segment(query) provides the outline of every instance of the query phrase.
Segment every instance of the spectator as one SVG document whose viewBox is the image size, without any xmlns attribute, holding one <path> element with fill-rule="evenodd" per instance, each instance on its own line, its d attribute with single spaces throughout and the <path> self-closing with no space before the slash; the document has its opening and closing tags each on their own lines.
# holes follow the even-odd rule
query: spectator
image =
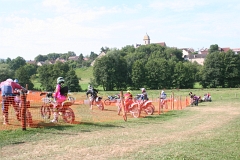
<svg viewBox="0 0 240 160">
<path fill-rule="evenodd" d="M 8 108 L 12 103 L 13 105 L 14 100 L 13 96 L 15 96 L 14 91 L 17 89 L 24 89 L 25 91 L 25 88 L 24 88 L 17 83 L 12 80 L 13 79 L 8 79 L 5 81 L 1 82 L 0 86 L 1 90 L 2 102 L 3 121 L 3 124 L 7 125 L 9 124 L 8 119 Z"/>
</svg>

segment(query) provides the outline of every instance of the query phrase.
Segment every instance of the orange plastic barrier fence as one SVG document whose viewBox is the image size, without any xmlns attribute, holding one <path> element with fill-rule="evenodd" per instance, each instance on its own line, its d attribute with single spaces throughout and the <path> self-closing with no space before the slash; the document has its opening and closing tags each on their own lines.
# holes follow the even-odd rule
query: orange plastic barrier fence
<svg viewBox="0 0 240 160">
<path fill-rule="evenodd" d="M 49 122 L 53 119 L 53 113 L 50 108 L 49 112 L 44 113 L 45 115 L 43 116 L 42 106 L 50 104 L 46 102 L 46 96 L 40 96 L 41 92 L 35 91 L 30 91 L 27 95 L 24 94 L 19 96 L 16 101 L 16 97 L 8 97 L 3 100 L 0 95 L 0 102 L 4 104 L 5 108 L 3 113 L 2 109 L 0 114 L 5 116 L 1 116 L 0 121 L 0 130 L 6 130 L 20 128 L 24 130 L 29 127 L 42 127 L 60 125 L 66 125 L 66 117 L 63 116 L 62 113 L 59 113 L 59 119 L 57 124 Z M 123 120 L 123 114 L 118 115 L 117 113 L 118 109 L 115 102 L 110 105 L 105 105 L 103 111 L 99 110 L 97 106 L 93 106 L 93 110 L 89 110 L 89 104 L 86 104 L 87 100 L 85 95 L 78 95 L 78 93 L 73 93 L 72 97 L 77 97 L 74 103 L 69 107 L 75 115 L 75 119 L 73 124 L 77 124 L 89 122 L 101 122 L 110 121 Z M 171 96 L 166 100 L 167 108 L 163 107 L 164 108 L 158 107 L 160 106 L 160 102 L 159 98 L 153 99 L 152 100 L 153 105 L 155 106 L 155 110 L 154 115 L 158 114 L 162 114 L 171 110 L 180 110 L 190 105 L 190 101 L 189 97 Z M 103 97 L 102 101 L 104 101 L 108 97 Z M 147 116 L 142 113 L 141 117 Z"/>
</svg>

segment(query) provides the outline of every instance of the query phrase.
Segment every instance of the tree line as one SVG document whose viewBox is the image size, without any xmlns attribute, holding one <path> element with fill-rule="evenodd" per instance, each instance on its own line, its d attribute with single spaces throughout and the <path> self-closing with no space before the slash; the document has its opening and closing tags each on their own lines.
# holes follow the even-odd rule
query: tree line
<svg viewBox="0 0 240 160">
<path fill-rule="evenodd" d="M 182 51 L 176 48 L 164 47 L 157 44 L 151 44 L 149 45 L 143 45 L 137 48 L 130 46 L 126 46 L 121 49 L 111 49 L 104 57 L 97 59 L 94 65 L 93 72 L 94 78 L 91 83 L 95 86 L 102 86 L 104 90 L 120 90 L 129 88 L 134 89 L 144 88 L 153 89 L 160 89 L 167 88 L 165 89 L 178 88 L 192 88 L 197 81 L 205 88 L 214 88 L 219 87 L 223 88 L 228 87 L 239 87 L 240 69 L 240 55 L 235 53 L 231 50 L 225 52 L 219 51 L 218 45 L 211 45 L 203 66 L 195 62 L 193 63 L 183 59 L 182 56 Z"/>
<path fill-rule="evenodd" d="M 72 64 L 74 62 L 70 61 L 69 61 L 65 63 L 59 62 L 54 63 L 56 64 L 49 64 L 41 66 L 37 66 L 36 64 L 28 64 L 22 57 L 18 57 L 16 58 L 11 60 L 9 57 L 7 60 L 1 60 L 0 63 L 0 82 L 4 81 L 9 78 L 14 79 L 18 79 L 20 85 L 24 86 L 24 88 L 27 83 L 28 85 L 28 89 L 33 90 L 37 90 L 54 91 L 57 81 L 56 81 L 58 77 L 64 77 L 65 81 L 65 85 L 68 86 L 69 90 L 73 92 L 77 92 L 82 90 L 80 85 L 79 84 L 79 79 L 76 74 Z M 38 88 L 34 87 L 33 81 L 35 81 L 41 83 L 40 88 Z"/>
<path fill-rule="evenodd" d="M 137 48 L 133 46 L 127 46 L 117 49 L 101 48 L 101 52 L 105 52 L 107 54 L 101 58 L 97 58 L 98 55 L 92 52 L 88 58 L 92 61 L 96 60 L 93 67 L 93 74 L 94 78 L 89 83 L 96 87 L 100 86 L 107 91 L 113 90 L 138 89 L 143 87 L 149 89 L 193 88 L 194 84 L 198 82 L 205 88 L 215 88 L 220 87 L 222 88 L 239 87 L 240 69 L 240 55 L 235 53 L 231 50 L 224 52 L 220 51 L 218 45 L 211 45 L 203 66 L 195 62 L 193 63 L 183 59 L 182 55 L 182 51 L 176 48 L 164 47 L 157 44 L 151 44 L 149 45 L 143 45 Z M 77 77 L 75 70 L 77 68 L 83 67 L 83 55 L 80 53 L 78 61 L 68 61 L 64 63 L 60 62 L 53 64 L 38 66 L 35 64 L 28 64 L 21 56 L 13 59 L 0 60 L 0 81 L 6 80 L 7 78 L 18 79 L 20 84 L 23 86 L 27 83 L 29 89 L 41 90 L 33 85 L 33 81 L 39 82 L 41 86 L 41 89 L 48 91 L 54 91 L 57 77 L 61 76 L 65 78 L 66 84 L 72 92 L 82 91 L 79 82 L 80 77 Z M 71 56 L 75 56 L 75 52 L 70 52 L 63 54 L 59 54 L 51 53 L 45 56 L 38 55 L 35 59 L 37 61 L 42 61 L 44 56 L 48 61 L 49 60 L 61 57 L 67 59 Z"/>
</svg>

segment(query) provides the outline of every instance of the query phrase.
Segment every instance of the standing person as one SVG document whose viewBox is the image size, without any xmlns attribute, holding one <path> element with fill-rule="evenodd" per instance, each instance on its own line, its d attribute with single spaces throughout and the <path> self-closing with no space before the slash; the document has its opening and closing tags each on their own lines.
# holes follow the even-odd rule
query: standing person
<svg viewBox="0 0 240 160">
<path fill-rule="evenodd" d="M 15 96 L 14 91 L 17 89 L 25 89 L 17 83 L 15 82 L 11 79 L 7 79 L 6 81 L 1 82 L 0 86 L 1 90 L 2 102 L 3 121 L 3 124 L 7 125 L 9 124 L 8 119 L 8 108 L 12 103 L 13 105 L 14 99 L 13 95 L 14 96 Z"/>
<path fill-rule="evenodd" d="M 194 103 L 194 96 L 192 92 L 189 92 L 190 99 L 190 103 L 192 107 Z"/>
<path fill-rule="evenodd" d="M 50 121 L 54 123 L 58 122 L 58 118 L 57 107 L 59 104 L 60 106 L 62 102 L 66 101 L 67 98 L 66 93 L 62 92 L 62 88 L 64 88 L 63 86 L 64 82 L 64 78 L 62 77 L 58 77 L 57 79 L 57 83 L 54 96 L 53 96 L 56 102 L 56 103 L 53 107 L 53 120 Z"/>
<path fill-rule="evenodd" d="M 132 97 L 133 99 L 133 97 L 130 90 L 128 90 L 127 93 L 124 94 L 124 101 L 125 111 L 128 112 L 128 110 L 129 106 L 133 103 Z"/>
<path fill-rule="evenodd" d="M 94 101 L 98 101 L 98 95 L 97 97 L 98 91 L 99 90 L 94 89 L 94 86 L 93 88 L 90 84 L 88 87 L 88 91 L 86 93 L 87 99 L 89 94 L 91 95 L 90 104 L 90 109 L 92 110 L 93 109 L 93 105 Z"/>
</svg>

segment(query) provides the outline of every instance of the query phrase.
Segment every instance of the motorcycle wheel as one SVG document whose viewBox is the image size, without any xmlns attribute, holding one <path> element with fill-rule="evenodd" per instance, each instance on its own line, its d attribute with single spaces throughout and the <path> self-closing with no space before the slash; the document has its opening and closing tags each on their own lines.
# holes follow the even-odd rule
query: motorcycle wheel
<svg viewBox="0 0 240 160">
<path fill-rule="evenodd" d="M 138 108 L 138 104 L 136 103 L 134 104 L 132 104 L 130 108 L 129 107 L 130 112 L 134 118 L 139 118 L 140 114 L 140 112 Z"/>
<path fill-rule="evenodd" d="M 111 103 L 110 99 L 106 99 L 104 102 L 105 105 L 110 105 Z"/>
<path fill-rule="evenodd" d="M 75 102 L 75 98 L 73 97 L 68 97 L 68 99 L 73 105 Z"/>
<path fill-rule="evenodd" d="M 64 111 L 62 113 L 63 120 L 67 123 L 73 123 L 75 120 L 75 115 L 72 109 L 71 108 L 68 108 L 64 109 Z"/>
<path fill-rule="evenodd" d="M 97 101 L 97 105 L 100 110 L 104 110 L 104 105 L 102 101 L 98 102 Z"/>
<path fill-rule="evenodd" d="M 44 104 L 43 104 L 40 109 L 40 111 L 42 118 L 46 119 L 50 119 L 51 114 L 50 107 L 48 105 Z"/>
<path fill-rule="evenodd" d="M 149 104 L 144 110 L 146 113 L 146 114 L 151 115 L 153 114 L 154 110 Z"/>
</svg>

